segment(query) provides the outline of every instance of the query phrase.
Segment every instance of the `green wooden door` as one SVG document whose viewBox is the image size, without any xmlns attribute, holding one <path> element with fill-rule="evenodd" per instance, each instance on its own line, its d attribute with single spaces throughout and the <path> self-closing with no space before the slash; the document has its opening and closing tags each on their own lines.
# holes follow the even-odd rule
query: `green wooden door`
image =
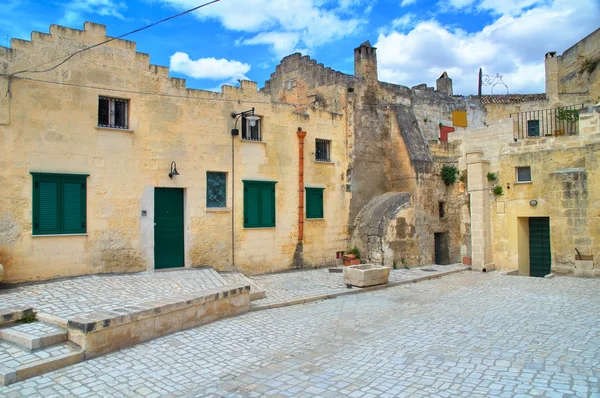
<svg viewBox="0 0 600 398">
<path fill-rule="evenodd" d="M 184 220 L 183 189 L 175 188 L 155 188 L 154 223 L 154 240 L 155 244 L 154 249 L 155 269 L 184 267 Z"/>
<path fill-rule="evenodd" d="M 543 277 L 551 272 L 551 259 L 550 236 L 550 225 L 548 217 L 531 217 L 529 220 L 529 237 L 530 259 L 530 276 L 535 277 Z"/>
</svg>

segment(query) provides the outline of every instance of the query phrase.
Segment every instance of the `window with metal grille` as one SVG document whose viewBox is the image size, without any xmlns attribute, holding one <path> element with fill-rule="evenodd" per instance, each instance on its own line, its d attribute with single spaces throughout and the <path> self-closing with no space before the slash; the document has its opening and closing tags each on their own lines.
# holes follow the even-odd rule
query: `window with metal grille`
<svg viewBox="0 0 600 398">
<path fill-rule="evenodd" d="M 128 129 L 128 107 L 129 101 L 125 99 L 112 98 L 99 96 L 98 117 L 98 126 L 105 127 L 123 129 Z"/>
<path fill-rule="evenodd" d="M 33 178 L 33 204 L 32 235 L 70 234 L 86 233 L 86 180 L 88 175 L 57 174 L 43 173 L 31 173 Z"/>
<path fill-rule="evenodd" d="M 326 162 L 330 162 L 330 147 L 331 141 L 328 140 L 316 139 L 316 143 L 315 160 L 318 161 Z"/>
<path fill-rule="evenodd" d="M 207 172 L 207 208 L 226 208 L 226 187 L 227 173 L 223 172 Z"/>
<path fill-rule="evenodd" d="M 530 166 L 524 166 L 522 167 L 516 167 L 516 176 L 517 182 L 532 182 L 531 170 Z"/>
<path fill-rule="evenodd" d="M 253 126 L 251 122 L 250 122 L 244 117 L 242 117 L 242 139 L 256 141 L 262 141 L 261 130 L 261 125 L 262 119 L 255 121 Z"/>
</svg>

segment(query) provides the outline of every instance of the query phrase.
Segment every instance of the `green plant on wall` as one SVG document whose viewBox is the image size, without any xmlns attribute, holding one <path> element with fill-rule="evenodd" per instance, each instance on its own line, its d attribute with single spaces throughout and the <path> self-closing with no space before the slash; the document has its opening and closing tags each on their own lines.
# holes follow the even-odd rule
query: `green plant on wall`
<svg viewBox="0 0 600 398">
<path fill-rule="evenodd" d="M 495 181 L 497 180 L 497 176 L 496 173 L 490 172 L 488 172 L 487 175 L 487 180 L 491 182 Z"/>
<path fill-rule="evenodd" d="M 466 169 L 461 172 L 459 177 L 459 181 L 464 182 L 466 182 L 467 178 L 467 171 Z"/>
<path fill-rule="evenodd" d="M 579 111 L 576 109 L 558 109 L 557 112 L 556 118 L 561 121 L 563 121 L 568 123 L 572 123 L 576 122 L 579 118 Z"/>
<path fill-rule="evenodd" d="M 357 247 L 352 248 L 349 252 L 349 254 L 355 255 L 357 259 L 360 259 L 360 252 Z"/>
<path fill-rule="evenodd" d="M 493 189 L 493 193 L 498 196 L 503 195 L 503 187 L 499 185 L 496 185 Z"/>
<path fill-rule="evenodd" d="M 444 165 L 441 170 L 441 176 L 444 183 L 449 186 L 455 183 L 457 178 L 457 174 L 459 173 L 458 169 L 454 166 L 452 166 Z"/>
</svg>

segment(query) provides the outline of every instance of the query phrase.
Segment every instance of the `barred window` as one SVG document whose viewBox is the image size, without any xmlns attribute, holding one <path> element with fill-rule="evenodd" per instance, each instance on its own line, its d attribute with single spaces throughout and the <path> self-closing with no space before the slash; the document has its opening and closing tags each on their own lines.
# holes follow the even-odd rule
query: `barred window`
<svg viewBox="0 0 600 398">
<path fill-rule="evenodd" d="M 253 122 L 249 122 L 246 117 L 242 117 L 242 139 L 256 141 L 262 141 L 261 130 L 261 125 L 262 119 Z"/>
<path fill-rule="evenodd" d="M 124 129 L 128 129 L 128 107 L 129 101 L 125 99 L 112 98 L 99 96 L 98 117 L 98 126 L 104 127 Z"/>
<path fill-rule="evenodd" d="M 330 162 L 330 145 L 331 141 L 328 140 L 316 139 L 316 143 L 315 160 L 317 161 Z"/>
</svg>

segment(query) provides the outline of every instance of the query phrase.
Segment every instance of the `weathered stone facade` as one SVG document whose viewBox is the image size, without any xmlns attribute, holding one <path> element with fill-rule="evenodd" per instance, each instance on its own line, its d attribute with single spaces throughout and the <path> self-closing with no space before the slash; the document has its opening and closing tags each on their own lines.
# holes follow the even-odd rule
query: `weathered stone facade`
<svg viewBox="0 0 600 398">
<path fill-rule="evenodd" d="M 223 86 L 221 93 L 187 89 L 183 79 L 169 78 L 168 68 L 150 64 L 149 55 L 137 52 L 133 41 L 116 40 L 79 55 L 54 70 L 41 74 L 20 74 L 0 77 L 0 140 L 3 153 L 0 159 L 0 263 L 4 265 L 4 280 L 11 282 L 110 272 L 128 272 L 154 269 L 154 201 L 156 188 L 181 188 L 184 192 L 184 251 L 186 267 L 209 265 L 222 270 L 231 270 L 233 249 L 236 269 L 252 274 L 284 270 L 292 267 L 298 243 L 299 142 L 296 133 L 300 126 L 307 134 L 304 168 L 305 186 L 323 188 L 323 218 L 306 220 L 304 224 L 303 266 L 319 266 L 334 262 L 336 252 L 347 249 L 349 193 L 345 190 L 347 120 L 345 114 L 312 107 L 300 111 L 294 106 L 272 101 L 269 95 L 258 92 L 256 82 L 242 81 L 240 87 Z M 32 172 L 87 174 L 87 225 L 85 234 L 41 236 L 32 234 Z M 49 34 L 33 32 L 31 41 L 12 39 L 11 48 L 0 47 L 0 72 L 8 74 L 27 69 L 107 39 L 105 26 L 87 22 L 83 31 L 52 25 Z M 272 228 L 244 228 L 244 203 L 243 180 L 275 181 L 276 226 Z M 111 129 L 98 126 L 99 95 L 128 100 L 128 129 Z M 230 115 L 253 108 L 261 118 L 262 141 L 252 141 L 230 136 L 235 120 Z M 226 206 L 222 208 L 207 208 L 207 171 L 227 173 Z M 330 140 L 331 162 L 314 162 L 315 137 Z M 169 179 L 170 161 L 176 161 L 180 175 Z M 233 171 L 235 187 L 232 195 Z"/>
<path fill-rule="evenodd" d="M 344 177 L 352 194 L 349 217 L 351 229 L 355 234 L 352 240 L 367 261 L 391 265 L 403 261 L 410 265 L 434 262 L 434 233 L 448 233 L 450 251 L 449 262 L 460 262 L 461 255 L 468 256 L 469 246 L 464 244 L 460 223 L 455 221 L 451 215 L 461 215 L 467 196 L 442 184 L 439 171 L 442 165 L 457 163 L 446 147 L 438 143 L 440 126 L 453 126 L 452 111 L 465 111 L 469 127 L 483 126 L 483 108 L 472 101 L 437 92 L 427 86 L 410 89 L 408 87 L 377 81 L 376 49 L 366 42 L 354 50 L 355 68 L 354 76 L 344 74 L 325 67 L 308 57 L 297 53 L 284 58 L 266 83 L 263 91 L 271 95 L 272 99 L 293 104 L 300 110 L 313 108 L 342 113 L 346 121 L 348 166 Z M 377 205 L 368 203 L 385 199 L 390 192 L 395 193 L 404 192 L 410 195 L 409 208 L 393 208 L 394 199 L 383 223 L 365 216 L 357 219 L 359 213 Z M 439 219 L 439 200 L 446 203 L 448 218 Z M 378 238 L 371 236 L 372 223 L 378 224 Z M 396 216 L 402 218 L 397 227 L 392 227 Z M 405 228 L 397 233 L 387 234 L 393 229 Z M 466 129 L 457 127 L 457 131 Z"/>
<path fill-rule="evenodd" d="M 518 269 L 520 275 L 530 275 L 530 233 L 528 223 L 530 218 L 548 218 L 551 256 L 551 272 L 581 276 L 600 276 L 600 230 L 598 221 L 600 216 L 600 164 L 597 158 L 600 151 L 600 107 L 581 110 L 578 135 L 531 138 L 513 140 L 513 125 L 511 120 L 451 136 L 451 142 L 460 145 L 461 160 L 460 167 L 468 166 L 468 190 L 471 196 L 471 223 L 473 266 L 479 269 Z M 517 167 L 530 167 L 531 182 L 521 182 L 517 180 Z M 494 186 L 503 187 L 503 193 L 495 196 L 492 191 Z M 498 181 L 488 181 L 487 172 L 495 173 Z"/>
</svg>

